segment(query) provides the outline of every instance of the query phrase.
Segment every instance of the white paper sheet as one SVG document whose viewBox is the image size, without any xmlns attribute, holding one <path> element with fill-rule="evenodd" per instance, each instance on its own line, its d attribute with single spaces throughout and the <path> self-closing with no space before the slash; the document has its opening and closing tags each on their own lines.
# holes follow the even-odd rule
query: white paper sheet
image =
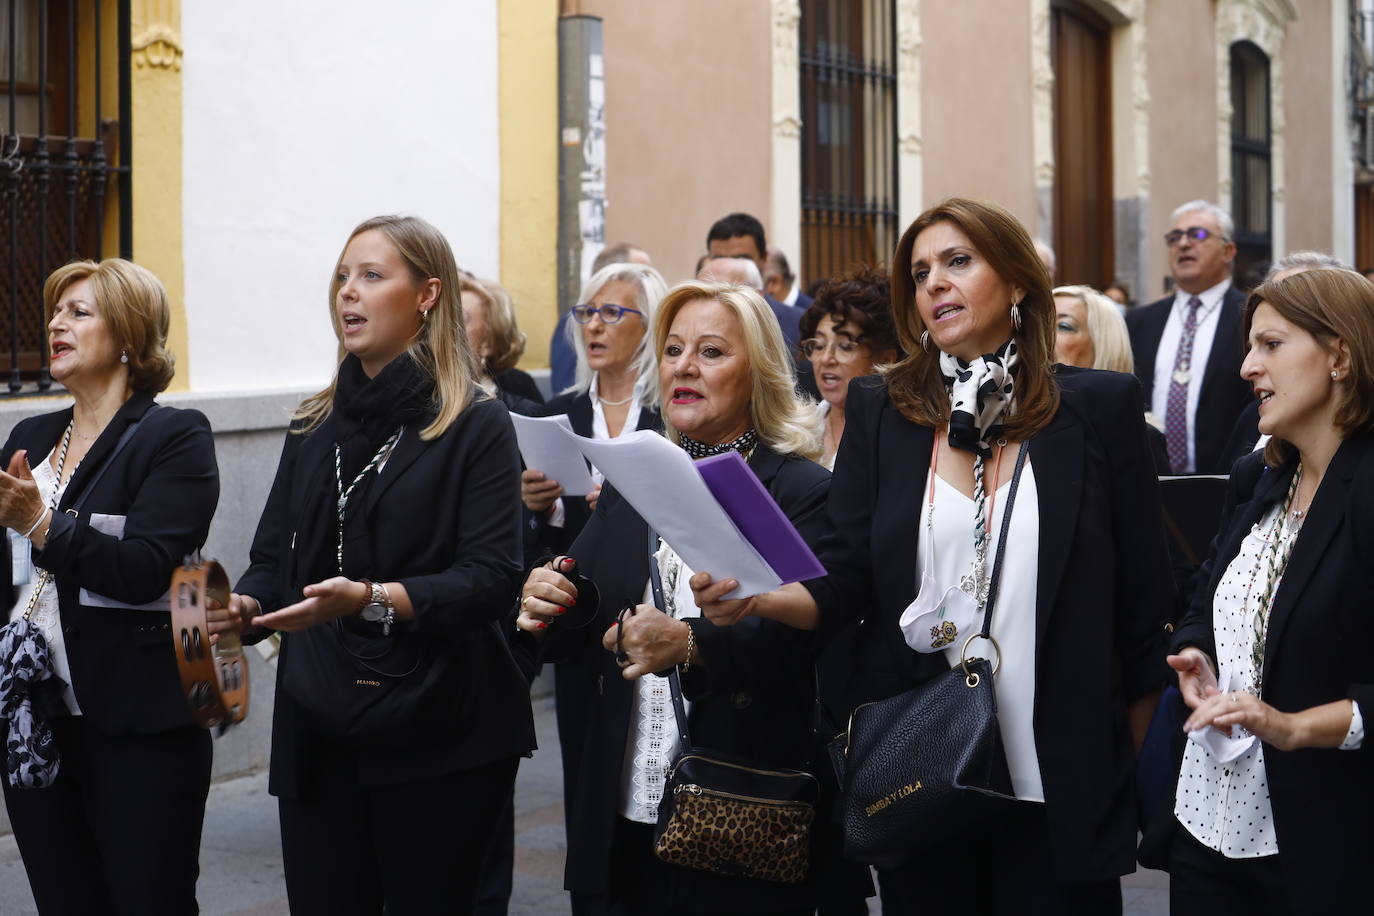
<svg viewBox="0 0 1374 916">
<path fill-rule="evenodd" d="M 558 481 L 563 487 L 565 496 L 584 496 L 592 491 L 594 483 L 580 451 L 569 441 L 579 439 L 573 431 L 566 415 L 538 418 L 511 413 L 511 418 L 514 424 L 520 451 L 527 469 L 542 471 L 547 478 Z"/>
<path fill-rule="evenodd" d="M 154 611 L 171 611 L 170 589 L 160 598 L 150 603 L 139 605 L 130 604 L 81 588 L 79 594 L 79 602 L 85 606 Z M 91 528 L 99 532 L 123 540 L 127 519 L 126 515 L 113 515 L 93 513 L 88 517 Z"/>
<path fill-rule="evenodd" d="M 742 535 L 712 495 L 687 454 L 660 435 L 644 429 L 605 441 L 570 435 L 572 441 L 693 571 L 710 573 L 714 579 L 736 578 L 741 586 L 727 597 L 741 598 L 778 588 L 782 581 Z M 647 550 L 647 545 L 625 545 L 625 550 Z"/>
</svg>

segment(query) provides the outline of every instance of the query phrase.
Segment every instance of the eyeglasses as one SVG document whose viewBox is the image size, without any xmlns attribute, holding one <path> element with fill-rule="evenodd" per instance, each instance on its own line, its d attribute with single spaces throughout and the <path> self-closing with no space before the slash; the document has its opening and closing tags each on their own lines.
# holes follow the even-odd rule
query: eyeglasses
<svg viewBox="0 0 1374 916">
<path fill-rule="evenodd" d="M 1172 247 L 1182 241 L 1186 237 L 1199 243 L 1215 235 L 1224 243 L 1229 240 L 1223 235 L 1211 231 L 1203 227 L 1193 226 L 1184 230 L 1174 229 L 1165 234 L 1164 239 L 1167 246 Z"/>
<path fill-rule="evenodd" d="M 815 338 L 802 341 L 798 345 L 801 352 L 805 358 L 810 359 L 822 354 L 833 345 L 836 359 L 842 362 L 849 362 L 859 357 L 862 344 L 860 339 L 851 338 L 844 335 L 836 335 L 827 343 Z"/>
<path fill-rule="evenodd" d="M 594 315 L 599 316 L 603 323 L 608 324 L 618 323 L 626 312 L 643 316 L 643 312 L 637 309 L 611 304 L 606 304 L 599 306 L 588 304 L 574 306 L 571 311 L 575 320 L 581 324 L 588 324 Z"/>
</svg>

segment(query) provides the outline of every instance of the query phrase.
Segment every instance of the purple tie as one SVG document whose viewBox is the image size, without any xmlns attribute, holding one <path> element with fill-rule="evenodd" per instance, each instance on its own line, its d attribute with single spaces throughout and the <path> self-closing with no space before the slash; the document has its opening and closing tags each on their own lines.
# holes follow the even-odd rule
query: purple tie
<svg viewBox="0 0 1374 916">
<path fill-rule="evenodd" d="M 1191 374 L 1192 354 L 1197 325 L 1198 312 L 1202 304 L 1198 296 L 1192 296 L 1188 302 L 1188 308 L 1177 350 L 1166 403 L 1165 430 L 1167 453 L 1172 471 L 1176 474 L 1186 473 L 1188 457 L 1187 416 L 1188 393 Z"/>
</svg>

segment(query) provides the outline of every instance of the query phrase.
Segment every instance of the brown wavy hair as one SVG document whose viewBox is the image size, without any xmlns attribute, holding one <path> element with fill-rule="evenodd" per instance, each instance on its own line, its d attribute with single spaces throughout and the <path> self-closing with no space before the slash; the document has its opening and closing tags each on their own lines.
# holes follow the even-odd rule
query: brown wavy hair
<svg viewBox="0 0 1374 916">
<path fill-rule="evenodd" d="M 166 290 L 158 277 L 144 267 L 123 259 L 112 258 L 96 262 L 89 260 L 73 261 L 53 271 L 45 282 L 43 292 L 46 320 L 51 321 L 55 307 L 70 287 L 83 280 L 89 281 L 96 306 L 109 328 L 116 346 L 127 358 L 129 385 L 134 390 L 156 395 L 165 390 L 174 376 L 175 357 L 166 347 L 170 324 L 170 310 Z"/>
<path fill-rule="evenodd" d="M 887 271 L 866 265 L 855 265 L 840 275 L 823 281 L 814 294 L 814 302 L 800 318 L 798 335 L 805 340 L 813 337 L 822 319 L 829 315 L 839 326 L 851 321 L 861 328 L 861 341 L 872 355 L 890 350 L 899 358 L 903 355 L 894 324 L 889 293 L 890 283 Z"/>
<path fill-rule="evenodd" d="M 1248 296 L 1243 317 L 1244 340 L 1249 341 L 1255 308 L 1266 302 L 1284 319 L 1313 336 L 1323 349 L 1333 353 L 1342 341 L 1349 351 L 1349 364 L 1345 390 L 1336 406 L 1334 421 L 1343 438 L 1374 427 L 1374 284 L 1352 270 L 1337 268 L 1314 268 L 1263 284 Z M 1269 466 L 1279 467 L 1297 452 L 1292 444 L 1277 437 L 1271 437 L 1265 448 L 1264 459 Z"/>
<path fill-rule="evenodd" d="M 1015 412 L 1006 419 L 1006 436 L 1022 442 L 1047 426 L 1059 408 L 1059 388 L 1053 373 L 1055 346 L 1055 311 L 1049 274 L 1037 255 L 1031 236 L 1016 217 L 997 204 L 953 197 L 925 211 L 907 229 L 896 246 L 891 269 L 892 308 L 899 339 L 907 355 L 885 371 L 889 393 L 895 407 L 908 421 L 935 428 L 947 423 L 950 413 L 948 394 L 939 365 L 939 352 L 922 349 L 921 336 L 926 329 L 915 302 L 915 283 L 910 269 L 915 239 L 928 227 L 946 221 L 958 227 L 1004 282 L 1027 291 L 1019 304 L 1021 328 L 1013 334 L 1019 345 L 1019 362 L 1015 370 Z"/>
</svg>

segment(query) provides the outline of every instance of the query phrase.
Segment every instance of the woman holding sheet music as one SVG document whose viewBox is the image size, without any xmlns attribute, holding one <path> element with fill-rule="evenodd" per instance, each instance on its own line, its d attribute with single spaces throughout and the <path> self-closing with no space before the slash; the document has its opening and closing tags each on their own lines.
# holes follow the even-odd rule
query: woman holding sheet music
<svg viewBox="0 0 1374 916">
<path fill-rule="evenodd" d="M 711 583 L 707 570 L 692 582 L 703 613 L 721 625 L 763 617 L 829 633 L 860 617 L 848 706 L 910 694 L 950 672 L 970 636 L 978 636 L 993 569 L 1001 570 L 991 634 L 1001 649 L 976 641 L 970 653 L 1001 662 L 994 679 L 998 726 L 1014 796 L 982 832 L 960 839 L 961 822 L 939 823 L 895 839 L 910 863 L 878 870 L 885 912 L 1092 913 L 1120 912 L 1119 876 L 1134 869 L 1136 826 L 1131 782 L 1133 734 L 1143 736 L 1162 676 L 1162 625 L 1171 590 L 1156 478 L 1151 469 L 1137 382 L 1127 375 L 1053 366 L 1055 314 L 1049 279 L 1023 226 L 996 205 L 953 198 L 921 215 L 902 236 L 892 263 L 892 302 L 906 356 L 878 381 L 853 381 L 828 504 L 830 531 L 819 554 L 829 576 L 740 601 L 722 599 L 732 582 Z M 960 737 L 932 733 L 929 744 Z M 901 798 L 883 810 L 903 810 Z"/>
<path fill-rule="evenodd" d="M 571 312 L 574 320 L 566 325 L 577 359 L 575 384 L 545 404 L 544 416 L 567 415 L 574 432 L 585 437 L 611 440 L 625 431 L 661 428 L 658 400 L 657 358 L 648 335 L 655 311 L 667 288 L 661 275 L 649 265 L 617 263 L 605 266 L 588 280 Z M 562 498 L 562 486 L 535 467 L 522 473 L 522 498 L 528 515 L 525 530 L 527 559 L 531 562 L 566 550 L 580 532 L 595 505 L 600 488 L 600 476 L 594 470 L 595 490 L 585 497 Z"/>
<path fill-rule="evenodd" d="M 691 574 L 668 545 L 655 541 L 667 613 L 652 605 L 648 524 L 616 491 L 612 480 L 603 491 L 600 504 L 567 556 L 529 573 L 523 590 L 518 625 L 525 648 L 555 659 L 595 648 L 599 655 L 597 703 L 588 725 L 575 793 L 566 798 L 569 836 L 566 882 L 573 894 L 597 897 L 625 913 L 812 912 L 816 883 L 784 884 L 708 873 L 662 863 L 653 854 L 653 829 L 662 792 L 664 766 L 675 756 L 676 736 L 668 679 L 654 674 L 678 666 L 694 744 L 734 753 L 761 766 L 805 768 L 810 748 L 813 696 L 809 634 L 759 618 L 735 628 L 719 628 L 700 617 L 687 584 Z M 795 394 L 787 346 L 767 305 L 753 290 L 716 284 L 684 283 L 674 288 L 660 306 L 652 326 L 667 437 L 696 458 L 738 450 L 807 542 L 814 543 L 825 527 L 824 508 L 830 474 L 812 460 L 821 452 L 821 428 L 813 408 Z M 618 610 L 632 608 L 616 626 Z M 617 630 L 623 657 L 616 661 Z"/>
</svg>

